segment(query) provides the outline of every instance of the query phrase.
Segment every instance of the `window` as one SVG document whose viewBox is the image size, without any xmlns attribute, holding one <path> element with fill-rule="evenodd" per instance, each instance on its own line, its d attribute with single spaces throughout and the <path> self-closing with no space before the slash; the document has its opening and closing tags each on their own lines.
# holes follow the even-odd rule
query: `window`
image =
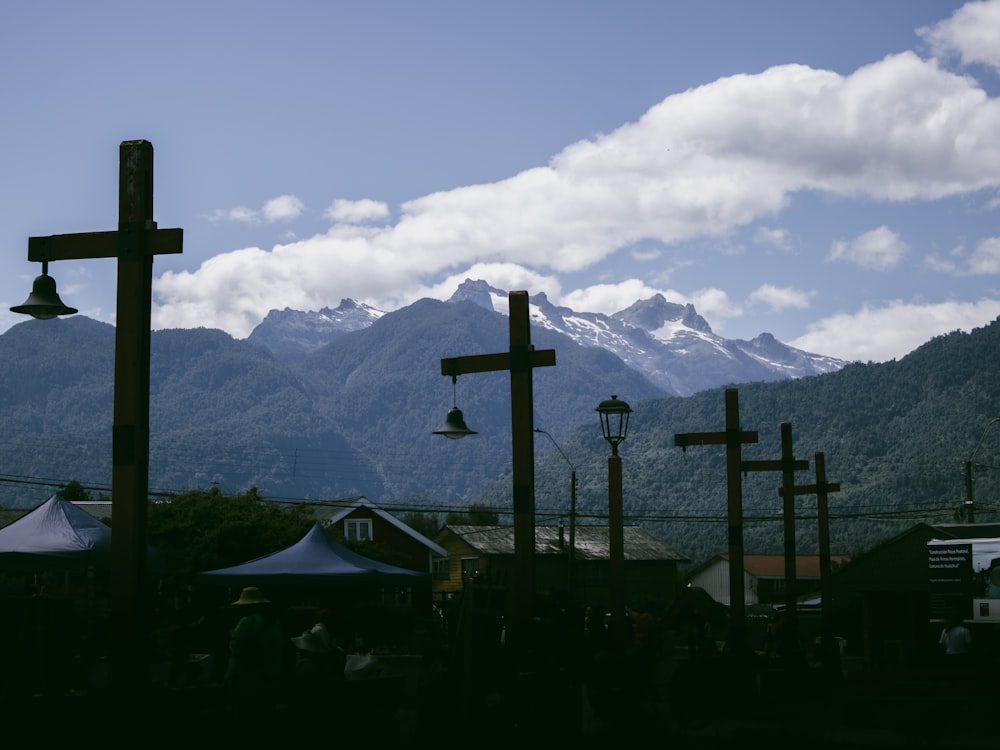
<svg viewBox="0 0 1000 750">
<path fill-rule="evenodd" d="M 344 533 L 346 540 L 365 541 L 370 541 L 372 538 L 372 523 L 371 519 L 345 519 Z"/>
<path fill-rule="evenodd" d="M 433 560 L 433 577 L 437 580 L 446 580 L 449 578 L 450 570 L 449 558 L 445 557 L 438 557 Z"/>
<path fill-rule="evenodd" d="M 464 558 L 461 560 L 462 580 L 474 578 L 478 575 L 478 558 Z"/>
</svg>

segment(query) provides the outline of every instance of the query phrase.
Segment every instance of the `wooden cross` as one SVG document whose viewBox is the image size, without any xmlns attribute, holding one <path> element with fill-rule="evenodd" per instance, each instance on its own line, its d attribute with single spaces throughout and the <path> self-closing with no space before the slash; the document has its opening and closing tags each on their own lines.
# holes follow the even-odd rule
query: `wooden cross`
<svg viewBox="0 0 1000 750">
<path fill-rule="evenodd" d="M 555 350 L 534 350 L 530 342 L 529 303 L 527 291 L 510 291 L 508 295 L 510 352 L 441 359 L 441 375 L 453 377 L 463 374 L 510 370 L 513 473 L 514 564 L 512 608 L 514 642 L 518 642 L 533 618 L 534 592 L 534 556 L 535 538 L 534 521 L 534 430 L 532 372 L 534 367 L 555 366 Z"/>
<path fill-rule="evenodd" d="M 111 676 L 114 686 L 125 691 L 149 681 L 146 610 L 144 606 L 147 553 L 146 531 L 149 455 L 149 389 L 152 263 L 154 254 L 182 253 L 182 229 L 158 229 L 153 218 L 153 149 L 150 142 L 139 140 L 120 143 L 119 217 L 118 230 L 28 238 L 28 261 L 45 263 L 60 260 L 118 257 L 118 266 L 112 450 L 112 591 Z"/>
<path fill-rule="evenodd" d="M 781 425 L 782 458 L 777 460 L 745 461 L 741 467 L 743 471 L 781 471 L 783 476 L 782 495 L 784 499 L 783 510 L 785 576 L 785 624 L 784 631 L 786 655 L 796 654 L 798 645 L 796 595 L 796 555 L 794 489 L 794 471 L 808 469 L 808 461 L 795 459 L 793 454 L 792 439 L 792 425 L 786 422 Z"/>
<path fill-rule="evenodd" d="M 818 451 L 814 456 L 816 480 L 815 484 L 794 486 L 790 489 L 794 495 L 816 494 L 817 500 L 818 536 L 821 588 L 821 651 L 824 663 L 829 667 L 835 656 L 832 623 L 832 584 L 831 555 L 829 534 L 828 493 L 840 491 L 840 484 L 828 482 L 826 478 L 824 453 Z M 779 488 L 779 495 L 786 496 L 786 488 Z"/>
<path fill-rule="evenodd" d="M 728 387 L 725 392 L 726 428 L 724 432 L 683 433 L 674 435 L 675 445 L 684 449 L 693 445 L 725 445 L 727 450 L 730 607 L 731 622 L 729 639 L 731 653 L 740 656 L 747 656 L 744 580 L 744 568 L 741 453 L 743 444 L 758 443 L 758 433 L 741 430 L 739 420 L 738 389 Z"/>
</svg>

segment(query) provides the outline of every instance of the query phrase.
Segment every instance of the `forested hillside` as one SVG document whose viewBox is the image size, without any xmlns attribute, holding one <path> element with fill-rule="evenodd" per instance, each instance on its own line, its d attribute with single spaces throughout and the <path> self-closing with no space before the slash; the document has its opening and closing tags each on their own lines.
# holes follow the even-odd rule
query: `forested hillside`
<svg viewBox="0 0 1000 750">
<path fill-rule="evenodd" d="M 510 380 L 506 371 L 460 376 L 455 386 L 440 373 L 440 358 L 500 352 L 509 347 L 508 319 L 471 304 L 424 300 L 332 342 L 294 365 L 279 364 L 266 349 L 209 329 L 154 331 L 152 346 L 150 488 L 156 492 L 216 488 L 230 494 L 256 487 L 264 498 L 333 500 L 362 494 L 399 514 L 415 510 L 440 513 L 478 503 L 494 508 L 502 521 L 510 522 Z M 781 423 L 791 423 L 795 458 L 809 460 L 810 470 L 796 473 L 797 485 L 814 483 L 814 453 L 824 453 L 828 480 L 842 486 L 830 499 L 833 551 L 850 555 L 866 549 L 918 520 L 955 521 L 965 499 L 964 463 L 973 456 L 976 520 L 997 520 L 1000 503 L 1000 423 L 988 428 L 1000 412 L 1000 321 L 976 330 L 937 337 L 899 361 L 850 365 L 837 372 L 795 380 L 738 384 L 741 429 L 758 432 L 759 443 L 743 447 L 744 460 L 779 459 Z M 727 548 L 725 450 L 722 446 L 674 447 L 674 434 L 724 430 L 724 387 L 682 398 L 668 398 L 610 352 L 575 345 L 559 333 L 532 332 L 536 349 L 555 348 L 557 364 L 534 372 L 535 426 L 551 435 L 563 450 L 559 453 L 545 434 L 535 434 L 538 523 L 569 522 L 570 470 L 577 470 L 579 523 L 604 522 L 607 510 L 606 446 L 594 407 L 615 393 L 633 407 L 631 429 L 623 446 L 625 505 L 630 522 L 645 524 L 695 562 Z M 110 487 L 114 330 L 110 326 L 78 316 L 72 319 L 23 322 L 0 336 L 1 506 L 32 507 L 71 479 L 93 487 Z M 780 474 L 755 472 L 743 477 L 746 549 L 752 552 L 782 552 Z M 800 552 L 816 552 L 815 497 L 798 497 Z M 476 435 L 454 442 L 432 435 L 456 402 Z"/>
<path fill-rule="evenodd" d="M 975 451 L 974 493 L 976 521 L 1000 519 L 1000 424 L 992 426 L 989 420 L 1000 415 L 1000 321 L 968 334 L 959 332 L 936 338 L 902 360 L 877 364 L 853 364 L 835 373 L 786 382 L 738 385 L 741 429 L 758 432 L 759 443 L 743 447 L 743 460 L 780 459 L 781 423 L 791 423 L 795 458 L 809 460 L 810 470 L 796 473 L 796 485 L 815 483 L 815 452 L 824 453 L 828 481 L 841 483 L 841 491 L 830 495 L 832 551 L 855 555 L 918 521 L 957 522 L 965 497 L 964 464 Z M 631 401 L 627 392 L 619 394 L 634 407 L 630 434 L 622 447 L 626 513 L 630 521 L 647 525 L 696 562 L 726 549 L 727 484 L 724 446 L 697 446 L 683 451 L 673 445 L 676 433 L 725 430 L 725 389 L 715 389 L 684 398 Z M 743 477 L 746 551 L 782 553 L 781 473 L 750 472 Z M 606 446 L 596 418 L 562 446 L 578 471 L 580 522 L 596 521 L 607 508 Z M 568 520 L 568 463 L 556 453 L 541 461 L 537 472 L 541 517 Z M 798 552 L 817 553 L 814 495 L 797 498 Z M 502 505 L 510 485 L 508 477 L 496 481 L 484 495 L 485 502 Z"/>
</svg>

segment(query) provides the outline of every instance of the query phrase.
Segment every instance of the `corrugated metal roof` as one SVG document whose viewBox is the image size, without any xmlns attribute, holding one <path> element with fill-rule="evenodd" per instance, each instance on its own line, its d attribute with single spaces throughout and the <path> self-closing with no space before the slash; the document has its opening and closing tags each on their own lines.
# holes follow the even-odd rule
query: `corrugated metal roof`
<svg viewBox="0 0 1000 750">
<path fill-rule="evenodd" d="M 744 570 L 749 573 L 759 578 L 785 578 L 785 555 L 751 555 L 744 554 Z M 796 578 L 820 578 L 820 564 L 818 555 L 796 555 L 795 560 Z M 836 566 L 849 562 L 850 557 L 846 555 L 831 555 L 831 565 Z M 728 553 L 718 556 L 727 561 L 729 556 Z"/>
<path fill-rule="evenodd" d="M 514 527 L 508 526 L 447 525 L 445 529 L 458 536 L 484 555 L 514 555 Z M 641 527 L 627 526 L 623 527 L 624 559 L 635 561 L 670 561 L 687 562 L 688 558 Z M 607 526 L 576 526 L 574 534 L 574 549 L 576 558 L 582 560 L 605 560 L 609 558 L 609 532 Z M 549 526 L 535 526 L 535 555 L 565 554 L 569 546 L 569 527 Z"/>
</svg>

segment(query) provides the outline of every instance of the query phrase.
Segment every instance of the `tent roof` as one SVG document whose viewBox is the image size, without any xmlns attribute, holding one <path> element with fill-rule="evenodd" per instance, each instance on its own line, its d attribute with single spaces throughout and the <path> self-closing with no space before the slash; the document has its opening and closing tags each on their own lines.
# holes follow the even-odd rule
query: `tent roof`
<svg viewBox="0 0 1000 750">
<path fill-rule="evenodd" d="M 109 570 L 111 563 L 111 529 L 85 511 L 54 494 L 47 501 L 9 525 L 0 529 L 0 570 L 15 571 L 39 571 L 94 567 Z"/>
<path fill-rule="evenodd" d="M 195 579 L 197 583 L 205 585 L 252 585 L 263 582 L 291 584 L 308 584 L 372 586 L 430 586 L 429 574 L 398 567 L 367 558 L 348 549 L 334 540 L 317 521 L 304 537 L 290 547 L 236 566 L 197 573 Z"/>
</svg>

